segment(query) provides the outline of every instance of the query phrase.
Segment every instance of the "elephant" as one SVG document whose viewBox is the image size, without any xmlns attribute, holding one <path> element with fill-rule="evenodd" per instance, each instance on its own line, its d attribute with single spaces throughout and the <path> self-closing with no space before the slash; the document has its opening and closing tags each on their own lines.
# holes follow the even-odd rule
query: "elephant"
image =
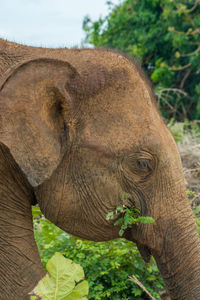
<svg viewBox="0 0 200 300">
<path fill-rule="evenodd" d="M 200 243 L 191 208 L 187 197 L 180 156 L 175 142 L 158 110 L 153 90 L 139 64 L 122 53 L 107 49 L 70 49 L 62 48 L 52 49 L 26 46 L 0 39 L 0 229 L 0 300 L 10 300 L 29 299 L 28 294 L 42 277 L 44 273 L 33 233 L 31 206 L 37 203 L 45 217 L 62 229 L 71 234 L 94 241 L 104 241 L 119 238 L 119 226 L 114 226 L 115 220 L 107 220 L 106 215 L 122 203 L 123 195 L 127 192 L 126 206 L 139 208 L 142 216 L 151 216 L 155 222 L 146 224 L 138 223 L 125 230 L 123 237 L 136 243 L 143 258 L 148 262 L 150 257 L 154 257 L 172 299 L 185 300 L 200 299 Z"/>
</svg>

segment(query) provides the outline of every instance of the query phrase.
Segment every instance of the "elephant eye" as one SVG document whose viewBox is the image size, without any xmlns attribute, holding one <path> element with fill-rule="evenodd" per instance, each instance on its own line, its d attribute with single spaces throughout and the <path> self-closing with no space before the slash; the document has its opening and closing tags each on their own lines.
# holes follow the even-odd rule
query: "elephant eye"
<svg viewBox="0 0 200 300">
<path fill-rule="evenodd" d="M 148 178 L 153 172 L 156 166 L 156 158 L 148 152 L 146 151 L 139 151 L 141 152 L 136 152 L 127 156 L 125 161 L 128 168 L 131 172 L 129 173 L 127 170 L 127 176 L 132 176 L 136 179 L 134 180 L 144 180 Z"/>
<path fill-rule="evenodd" d="M 148 170 L 150 171 L 151 170 L 150 161 L 146 159 L 138 159 L 137 161 L 137 165 L 139 169 L 143 171 L 148 171 Z"/>
</svg>

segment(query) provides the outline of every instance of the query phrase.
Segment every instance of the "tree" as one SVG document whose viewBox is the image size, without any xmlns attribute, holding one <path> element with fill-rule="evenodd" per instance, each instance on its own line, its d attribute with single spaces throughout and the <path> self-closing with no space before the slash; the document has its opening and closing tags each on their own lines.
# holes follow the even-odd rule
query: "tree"
<svg viewBox="0 0 200 300">
<path fill-rule="evenodd" d="M 117 5 L 113 5 L 111 1 L 106 2 L 109 8 L 109 12 L 107 16 L 96 21 L 92 22 L 88 16 L 84 18 L 83 27 L 86 34 L 86 42 L 97 47 L 103 47 L 120 50 L 139 60 L 146 72 L 153 82 L 159 105 L 164 116 L 168 119 L 173 118 L 178 120 L 189 119 L 200 119 L 200 6 L 200 0 L 126 0 Z"/>
</svg>

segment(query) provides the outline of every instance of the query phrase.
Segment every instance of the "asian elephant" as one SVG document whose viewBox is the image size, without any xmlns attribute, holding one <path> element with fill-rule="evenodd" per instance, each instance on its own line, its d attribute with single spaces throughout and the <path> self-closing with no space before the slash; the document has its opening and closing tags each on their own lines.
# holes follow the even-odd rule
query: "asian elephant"
<svg viewBox="0 0 200 300">
<path fill-rule="evenodd" d="M 52 49 L 28 47 L 0 39 L 0 300 L 15 300 L 28 299 L 27 295 L 33 288 L 44 274 L 33 234 L 31 208 L 32 204 L 38 203 L 44 215 L 55 224 L 69 233 L 98 242 L 119 237 L 119 227 L 114 225 L 114 220 L 106 220 L 107 213 L 114 210 L 117 206 L 122 204 L 122 197 L 127 192 L 130 196 L 125 205 L 138 207 L 142 215 L 154 217 L 154 224 L 141 224 L 135 225 L 124 233 L 124 237 L 137 243 L 140 253 L 146 261 L 153 255 L 172 299 L 185 300 L 200 299 L 200 243 L 192 213 L 186 194 L 180 157 L 174 140 L 164 123 L 157 109 L 154 95 L 150 86 L 139 66 L 133 61 L 120 53 L 109 50 L 95 49 Z"/>
</svg>

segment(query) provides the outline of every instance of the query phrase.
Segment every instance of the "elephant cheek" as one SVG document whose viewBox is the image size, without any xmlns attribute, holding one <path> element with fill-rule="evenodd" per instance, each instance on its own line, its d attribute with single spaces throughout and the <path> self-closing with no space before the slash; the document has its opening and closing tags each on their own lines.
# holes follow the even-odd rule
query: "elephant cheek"
<svg viewBox="0 0 200 300">
<path fill-rule="evenodd" d="M 53 177 L 54 180 L 51 179 L 43 183 L 42 185 L 35 188 L 35 193 L 37 200 L 42 212 L 46 218 L 55 224 L 55 225 L 68 223 L 68 218 L 72 219 L 75 216 L 73 215 L 76 211 L 76 206 L 75 206 L 78 202 L 74 193 L 73 194 L 73 189 L 69 188 L 72 186 L 66 180 L 64 185 L 60 177 Z"/>
</svg>

